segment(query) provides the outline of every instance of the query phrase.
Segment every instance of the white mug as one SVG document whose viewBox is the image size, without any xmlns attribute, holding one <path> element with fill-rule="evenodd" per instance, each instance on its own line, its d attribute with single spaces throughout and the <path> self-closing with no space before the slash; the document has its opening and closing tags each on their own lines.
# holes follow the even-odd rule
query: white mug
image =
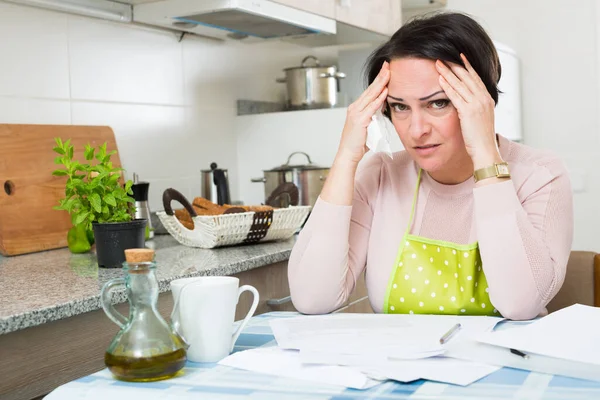
<svg viewBox="0 0 600 400">
<path fill-rule="evenodd" d="M 187 359 L 193 362 L 217 362 L 230 354 L 238 337 L 256 310 L 259 299 L 258 291 L 252 286 L 246 285 L 239 287 L 239 279 L 234 277 L 218 276 L 208 276 L 178 279 L 171 282 L 171 287 L 174 303 L 173 311 L 171 317 L 174 327 L 188 344 Z M 232 329 L 234 321 L 236 308 L 240 294 L 245 291 L 253 292 L 253 302 L 248 313 L 232 336 Z"/>
</svg>

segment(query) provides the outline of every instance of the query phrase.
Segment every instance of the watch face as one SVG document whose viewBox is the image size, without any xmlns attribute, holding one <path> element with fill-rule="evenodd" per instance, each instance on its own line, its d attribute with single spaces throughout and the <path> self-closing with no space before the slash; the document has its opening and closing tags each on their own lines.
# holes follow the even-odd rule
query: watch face
<svg viewBox="0 0 600 400">
<path fill-rule="evenodd" d="M 504 175 L 509 175 L 509 170 L 507 165 L 501 164 L 496 166 L 499 174 Z"/>
</svg>

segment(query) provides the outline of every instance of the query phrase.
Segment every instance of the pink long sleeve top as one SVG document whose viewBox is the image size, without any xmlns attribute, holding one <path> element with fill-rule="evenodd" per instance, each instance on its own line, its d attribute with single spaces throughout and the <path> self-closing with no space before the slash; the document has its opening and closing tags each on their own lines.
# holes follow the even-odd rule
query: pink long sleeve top
<svg viewBox="0 0 600 400">
<path fill-rule="evenodd" d="M 476 188 L 473 179 L 454 185 L 440 184 L 423 172 L 411 234 L 462 244 L 478 242 L 492 304 L 504 317 L 517 320 L 533 318 L 545 312 L 545 307 L 558 291 L 563 283 L 573 238 L 573 206 L 570 181 L 564 165 L 554 154 L 512 142 L 499 135 L 499 151 L 509 166 L 512 179 Z M 419 168 L 405 151 L 394 153 L 393 160 L 385 155 L 375 154 L 362 162 L 356 176 L 352 206 L 334 205 L 319 198 L 291 253 L 288 272 L 292 301 L 298 311 L 308 314 L 330 313 L 344 304 L 354 289 L 358 277 L 364 272 L 370 303 L 375 312 L 382 312 L 387 287 L 401 240 L 408 223 Z"/>
</svg>

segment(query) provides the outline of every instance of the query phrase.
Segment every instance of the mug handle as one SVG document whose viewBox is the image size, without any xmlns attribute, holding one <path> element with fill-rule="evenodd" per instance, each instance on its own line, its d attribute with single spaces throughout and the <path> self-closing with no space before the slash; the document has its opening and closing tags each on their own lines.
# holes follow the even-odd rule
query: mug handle
<svg viewBox="0 0 600 400">
<path fill-rule="evenodd" d="M 229 352 L 231 353 L 238 338 L 240 334 L 250 319 L 254 314 L 258 305 L 259 299 L 259 294 L 257 290 L 253 286 L 247 285 L 242 285 L 238 290 L 238 302 L 240 296 L 244 291 L 248 291 L 252 292 L 253 296 L 253 302 L 247 314 L 233 335 L 231 345 Z"/>
<path fill-rule="evenodd" d="M 127 281 L 123 278 L 116 278 L 107 282 L 102 288 L 100 298 L 102 307 L 107 316 L 116 324 L 122 329 L 128 321 L 128 319 L 116 310 L 112 304 L 111 293 L 111 289 L 116 286 L 121 285 L 125 285 Z"/>
</svg>

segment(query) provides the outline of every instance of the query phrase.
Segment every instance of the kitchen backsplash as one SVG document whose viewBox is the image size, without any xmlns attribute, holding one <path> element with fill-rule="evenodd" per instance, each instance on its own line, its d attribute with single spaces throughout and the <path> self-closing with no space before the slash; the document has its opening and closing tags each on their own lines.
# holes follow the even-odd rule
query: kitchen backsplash
<svg viewBox="0 0 600 400">
<path fill-rule="evenodd" d="M 0 2 L 0 53 L 6 62 L 0 63 L 0 123 L 106 125 L 114 129 L 121 160 L 130 178 L 135 171 L 144 180 L 151 182 L 149 203 L 152 210 L 162 209 L 162 191 L 172 186 L 191 198 L 200 194 L 200 170 L 208 168 L 212 160 L 230 171 L 232 199 L 239 199 L 236 121 L 237 99 L 284 101 L 284 85 L 275 82 L 276 77 L 283 76 L 282 68 L 299 65 L 303 57 L 313 53 L 327 63 L 338 57 L 334 49 L 326 49 L 318 51 L 280 42 L 249 45 L 232 42 L 225 43 L 209 39 L 186 37 L 180 42 L 174 33 L 47 11 Z"/>
</svg>

